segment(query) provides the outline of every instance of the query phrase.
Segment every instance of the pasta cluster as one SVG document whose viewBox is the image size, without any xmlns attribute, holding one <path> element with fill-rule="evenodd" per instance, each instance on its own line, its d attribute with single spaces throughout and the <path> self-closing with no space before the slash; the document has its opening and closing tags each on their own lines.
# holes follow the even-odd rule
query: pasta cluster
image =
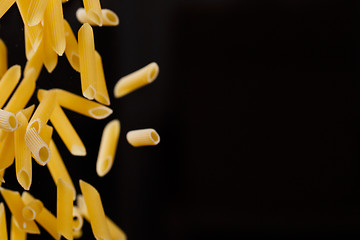
<svg viewBox="0 0 360 240">
<path fill-rule="evenodd" d="M 81 238 L 83 219 L 89 221 L 95 238 L 105 240 L 121 240 L 126 239 L 125 233 L 110 219 L 106 216 L 99 193 L 92 185 L 79 179 L 81 194 L 77 194 L 75 186 L 52 137 L 54 128 L 70 153 L 75 156 L 87 156 L 86 147 L 63 110 L 64 108 L 94 119 L 105 119 L 113 113 L 104 73 L 101 55 L 95 50 L 93 26 L 116 26 L 120 23 L 117 14 L 109 9 L 102 9 L 99 0 L 83 0 L 84 8 L 77 9 L 76 18 L 83 24 L 75 36 L 70 25 L 63 17 L 62 0 L 0 0 L 0 19 L 16 1 L 24 26 L 24 42 L 27 61 L 23 72 L 20 65 L 8 66 L 8 52 L 5 44 L 0 38 L 0 186 L 4 181 L 5 170 L 15 163 L 16 178 L 20 186 L 24 189 L 23 193 L 0 187 L 0 192 L 11 213 L 10 240 L 25 240 L 27 234 L 40 234 L 39 225 L 55 239 L 63 237 L 67 239 Z M 58 60 L 64 53 L 69 63 L 75 71 L 80 73 L 82 97 L 62 89 L 41 89 L 37 90 L 38 106 L 28 104 L 35 91 L 37 80 L 43 67 L 50 73 L 56 68 Z M 29 193 L 32 182 L 32 158 L 37 164 L 47 167 L 57 188 L 57 203 L 56 216 L 48 210 L 43 202 Z M 103 178 L 110 170 L 114 161 L 120 133 L 120 120 L 114 119 L 105 126 L 101 140 L 96 166 L 97 175 Z M 154 62 L 120 79 L 114 87 L 114 98 L 120 98 L 152 82 L 158 77 L 159 66 Z M 157 145 L 161 139 L 154 129 L 148 128 L 129 131 L 126 136 L 128 143 L 135 147 Z M 0 202 L 0 240 L 8 240 L 5 205 Z"/>
</svg>

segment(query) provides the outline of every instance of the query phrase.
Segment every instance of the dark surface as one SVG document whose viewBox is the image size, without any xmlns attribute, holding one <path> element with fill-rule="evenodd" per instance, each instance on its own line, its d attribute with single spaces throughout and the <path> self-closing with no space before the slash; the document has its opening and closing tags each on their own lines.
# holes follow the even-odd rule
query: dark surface
<svg viewBox="0 0 360 240">
<path fill-rule="evenodd" d="M 168 240 L 267 238 L 303 239 L 323 237 L 339 237 L 360 236 L 360 174 L 359 170 L 360 120 L 360 86 L 358 82 L 359 46 L 355 38 L 355 15 L 359 10 L 353 1 L 318 0 L 286 1 L 282 0 L 174 1 L 157 0 L 151 1 L 103 1 L 101 6 L 115 10 L 120 18 L 120 26 L 115 28 L 94 28 L 97 49 L 102 56 L 114 113 L 109 119 L 97 121 L 67 111 L 68 116 L 87 146 L 88 156 L 83 158 L 71 156 L 57 135 L 54 137 L 75 184 L 82 179 L 94 185 L 101 194 L 106 213 L 127 232 L 129 240 L 151 239 Z M 121 120 L 121 134 L 116 160 L 110 173 L 103 178 L 96 177 L 95 166 L 98 148 L 103 127 L 113 117 Z M 160 66 L 160 75 L 154 83 L 121 99 L 113 99 L 112 89 L 119 78 L 151 62 L 156 61 Z M 0 36 L 9 47 L 9 64 L 25 64 L 23 36 L 19 14 L 14 6 L 0 21 Z M 44 68 L 38 83 L 39 88 L 59 87 L 81 94 L 79 74 L 71 69 L 63 56 L 53 74 L 49 75 Z M 48 208 L 56 212 L 56 189 L 47 170 L 34 164 L 34 175 L 31 193 L 43 200 Z M 133 148 L 127 143 L 125 137 L 127 130 L 154 127 L 161 135 L 161 143 L 157 147 Z M 81 25 L 75 20 L 75 11 L 81 5 L 81 1 L 71 0 L 64 7 L 65 16 L 76 32 Z M 6 174 L 4 187 L 20 190 L 12 167 Z M 84 227 L 84 239 L 92 239 L 90 225 Z M 48 234 L 43 238 L 36 236 L 28 239 L 47 239 Z"/>
</svg>

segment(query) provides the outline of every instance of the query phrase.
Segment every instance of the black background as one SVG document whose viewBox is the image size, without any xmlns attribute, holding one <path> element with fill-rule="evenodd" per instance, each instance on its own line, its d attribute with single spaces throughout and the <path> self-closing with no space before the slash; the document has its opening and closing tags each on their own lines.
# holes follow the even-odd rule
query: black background
<svg viewBox="0 0 360 240">
<path fill-rule="evenodd" d="M 358 81 L 358 44 L 355 37 L 355 15 L 359 11 L 354 1 L 332 0 L 154 0 L 122 0 L 118 1 L 102 0 L 102 7 L 114 10 L 120 16 L 120 26 L 114 27 L 94 28 L 96 49 L 102 54 L 114 114 L 107 119 L 98 121 L 65 111 L 87 147 L 88 157 L 72 157 L 56 134 L 54 137 L 78 191 L 78 180 L 82 179 L 94 185 L 100 191 L 106 214 L 122 227 L 130 240 L 151 239 L 168 240 L 268 238 L 301 239 L 313 237 L 360 237 L 360 174 L 359 170 L 360 120 L 360 85 Z M 97 177 L 95 170 L 96 158 L 102 130 L 106 123 L 115 117 L 121 121 L 121 135 L 115 163 L 109 174 L 102 178 Z M 9 65 L 18 64 L 25 65 L 23 33 L 20 17 L 15 6 L 0 21 L 0 36 L 9 48 Z M 120 99 L 113 99 L 112 91 L 117 79 L 153 61 L 159 62 L 160 75 L 154 83 Z M 60 57 L 58 66 L 50 76 L 44 68 L 38 82 L 38 88 L 60 87 L 81 95 L 79 74 L 72 70 L 65 57 Z M 56 189 L 47 169 L 34 164 L 33 182 L 30 192 L 45 202 L 45 206 L 55 213 L 56 206 Z M 149 127 L 155 128 L 161 136 L 161 143 L 155 147 L 133 148 L 125 140 L 126 131 Z M 64 5 L 64 14 L 75 32 L 82 26 L 76 21 L 75 10 L 83 4 L 77 0 L 72 0 Z M 16 182 L 14 167 L 6 171 L 4 187 L 21 190 Z M 93 239 L 90 226 L 87 222 L 84 227 L 84 239 Z M 27 239 L 50 239 L 43 230 L 44 236 L 31 236 Z"/>
</svg>

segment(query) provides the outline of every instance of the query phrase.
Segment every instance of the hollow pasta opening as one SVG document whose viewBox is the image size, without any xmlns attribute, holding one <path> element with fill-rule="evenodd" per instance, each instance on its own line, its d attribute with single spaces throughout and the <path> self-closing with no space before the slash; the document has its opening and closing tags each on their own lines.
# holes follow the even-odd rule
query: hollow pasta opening
<svg viewBox="0 0 360 240">
<path fill-rule="evenodd" d="M 80 69 L 80 64 L 79 55 L 76 53 L 71 53 L 71 58 L 70 56 L 71 62 L 72 66 L 73 64 L 74 70 L 75 68 L 78 72 Z"/>
<path fill-rule="evenodd" d="M 10 127 L 13 129 L 15 129 L 18 125 L 17 119 L 13 116 L 10 116 L 8 120 L 9 122 Z"/>
<path fill-rule="evenodd" d="M 97 107 L 95 108 L 94 108 L 90 110 L 89 109 L 89 114 L 96 119 L 103 119 L 110 115 L 111 113 L 112 115 L 112 110 L 108 108 L 104 107 Z"/>
<path fill-rule="evenodd" d="M 105 18 L 110 22 L 111 22 L 111 24 L 117 25 L 119 21 L 118 17 L 111 11 L 107 10 L 108 11 L 103 10 L 103 12 L 102 12 Z"/>
<path fill-rule="evenodd" d="M 30 187 L 30 178 L 27 172 L 23 170 L 21 170 L 19 174 L 19 182 L 20 182 L 22 187 L 26 190 L 28 190 Z"/>
<path fill-rule="evenodd" d="M 94 12 L 94 11 L 91 10 L 86 12 L 89 19 L 93 21 L 95 23 L 100 26 L 102 25 L 102 20 L 101 16 Z"/>
<path fill-rule="evenodd" d="M 96 95 L 96 91 L 93 86 L 89 86 L 83 93 L 83 95 L 87 98 L 91 100 L 94 99 L 95 95 Z"/>
<path fill-rule="evenodd" d="M 148 74 L 148 81 L 149 83 L 155 80 L 158 75 L 159 71 L 159 68 L 157 64 L 156 63 L 152 63 L 151 65 L 150 63 L 149 69 L 150 67 Z"/>
<path fill-rule="evenodd" d="M 41 161 L 42 161 L 45 165 L 48 160 L 49 158 L 49 151 L 47 147 L 43 146 L 42 146 L 39 151 L 39 157 Z"/>
<path fill-rule="evenodd" d="M 155 131 L 151 131 L 150 134 L 150 136 L 153 142 L 156 144 L 160 141 L 160 137 L 159 136 Z"/>
<path fill-rule="evenodd" d="M 34 210 L 29 207 L 25 207 L 23 210 L 23 217 L 27 220 L 31 220 L 35 219 L 35 215 L 36 215 Z"/>
</svg>

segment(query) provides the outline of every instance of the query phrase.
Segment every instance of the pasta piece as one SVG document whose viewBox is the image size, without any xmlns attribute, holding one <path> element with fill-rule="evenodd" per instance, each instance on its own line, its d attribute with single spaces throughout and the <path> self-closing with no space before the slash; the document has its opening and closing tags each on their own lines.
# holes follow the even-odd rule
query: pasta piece
<svg viewBox="0 0 360 240">
<path fill-rule="evenodd" d="M 129 131 L 126 136 L 128 142 L 134 147 L 146 146 L 157 145 L 160 141 L 160 137 L 157 132 L 153 129 L 149 128 L 150 129 L 141 129 L 137 130 Z"/>
<path fill-rule="evenodd" d="M 50 91 L 56 91 L 57 100 L 60 105 L 61 106 L 70 110 L 92 118 L 97 119 L 103 119 L 109 116 L 113 111 L 109 108 L 100 104 L 86 99 L 82 97 L 61 89 L 54 89 Z M 45 96 L 47 91 L 39 89 L 38 93 L 38 97 Z"/>
<path fill-rule="evenodd" d="M 43 64 L 43 47 L 38 47 L 32 56 L 30 60 L 27 61 L 25 67 L 24 72 L 24 76 L 25 78 L 29 76 L 31 75 L 29 74 L 34 74 L 35 81 L 39 76 L 41 72 Z M 40 45 L 41 45 L 43 41 L 43 40 L 41 36 L 41 41 Z M 40 35 L 43 36 L 43 34 Z"/>
<path fill-rule="evenodd" d="M 44 228 L 54 239 L 58 240 L 60 239 L 60 235 L 57 231 L 57 221 L 54 215 L 47 209 L 43 205 L 42 211 L 38 214 L 35 217 L 36 222 Z M 25 191 L 22 194 L 22 198 L 25 204 L 28 204 L 36 200 L 31 194 Z"/>
<path fill-rule="evenodd" d="M 10 112 L 15 113 L 19 111 L 25 107 L 33 94 L 35 90 L 35 85 L 36 79 L 35 72 L 31 70 L 31 74 L 23 78 L 19 85 L 12 96 L 4 109 L 5 110 Z"/>
<path fill-rule="evenodd" d="M 33 155 L 37 163 L 42 166 L 46 165 L 46 164 L 50 159 L 50 150 L 48 146 L 40 136 L 38 132 L 37 132 L 35 128 L 31 128 L 26 131 L 25 137 L 25 141 L 27 146 Z"/>
<path fill-rule="evenodd" d="M 38 200 L 34 200 L 27 204 L 26 205 L 23 209 L 22 212 L 24 219 L 29 220 L 33 220 L 35 219 L 37 215 L 39 215 L 43 208 L 43 204 L 42 202 Z"/>
<path fill-rule="evenodd" d="M 0 3 L 0 18 L 6 13 L 15 2 L 15 0 L 1 0 Z"/>
<path fill-rule="evenodd" d="M 106 84 L 105 78 L 102 61 L 100 54 L 96 51 L 95 53 L 96 67 L 96 72 L 97 76 L 96 83 L 96 91 L 95 100 L 105 105 L 110 105 L 110 100 Z"/>
<path fill-rule="evenodd" d="M 33 48 L 32 49 L 32 44 L 30 40 L 28 35 L 30 35 L 26 32 L 28 32 L 27 28 L 25 26 L 24 31 L 25 47 L 25 51 L 26 59 L 29 60 L 31 59 L 35 52 Z"/>
<path fill-rule="evenodd" d="M 48 0 L 29 0 L 30 2 L 27 15 L 27 21 L 29 26 L 33 26 L 39 24 L 40 22 L 43 18 L 46 7 L 48 3 Z"/>
<path fill-rule="evenodd" d="M 4 138 L 1 143 L 0 148 L 0 160 L 1 158 L 0 165 L 0 170 L 4 170 L 13 164 L 14 160 L 15 153 L 14 140 L 14 134 L 13 132 L 9 133 L 7 132 L 3 132 L 4 134 L 3 136 Z"/>
<path fill-rule="evenodd" d="M 68 22 L 64 19 L 64 25 L 65 31 L 66 43 L 65 54 L 69 62 L 73 69 L 79 72 L 80 72 L 80 62 L 79 57 L 78 44 L 75 36 Z"/>
<path fill-rule="evenodd" d="M 80 185 L 81 191 L 84 197 L 85 204 L 86 204 L 92 230 L 94 235 L 97 240 L 111 240 L 111 237 L 106 221 L 105 213 L 103 207 L 100 196 L 97 190 L 93 186 L 81 180 L 79 181 Z"/>
<path fill-rule="evenodd" d="M 119 25 L 119 19 L 116 13 L 113 11 L 109 9 L 101 9 L 102 16 L 103 22 L 102 26 L 115 26 Z M 88 17 L 84 8 L 79 8 L 76 12 L 76 16 L 79 22 L 85 24 L 83 23 L 88 23 L 93 26 L 94 26 L 98 25 Z"/>
<path fill-rule="evenodd" d="M 101 11 L 101 5 L 99 0 L 83 0 L 84 7 L 86 11 L 88 18 L 99 26 L 102 26 L 103 21 Z"/>
<path fill-rule="evenodd" d="M 57 229 L 59 233 L 67 239 L 73 239 L 72 233 L 73 231 L 73 198 L 74 194 L 72 186 L 67 183 L 61 178 L 60 177 L 57 181 Z"/>
<path fill-rule="evenodd" d="M 75 230 L 73 231 L 73 235 L 74 239 L 77 239 L 82 237 L 83 233 L 81 229 L 77 230 Z"/>
<path fill-rule="evenodd" d="M 84 8 L 81 8 L 77 9 L 76 13 L 76 17 L 79 22 L 83 24 L 85 23 L 89 23 L 91 26 L 95 26 L 99 25 L 97 24 L 88 17 Z"/>
<path fill-rule="evenodd" d="M 65 50 L 66 44 L 65 33 L 63 21 L 64 21 L 63 16 L 63 12 L 61 0 L 48 0 L 48 3 L 45 11 L 44 18 L 44 28 L 47 28 L 48 33 L 50 37 L 49 39 L 52 47 L 55 52 L 60 56 L 62 56 Z"/>
<path fill-rule="evenodd" d="M 1 169 L 3 170 L 0 170 L 0 188 L 2 184 L 3 183 L 6 181 L 4 179 L 5 169 Z"/>
<path fill-rule="evenodd" d="M 4 206 L 4 205 L 1 201 L 0 206 L 0 239 L 3 240 L 7 240 L 8 238 L 7 229 L 6 218 L 6 214 Z"/>
<path fill-rule="evenodd" d="M 81 230 L 81 229 L 83 225 L 83 219 L 79 209 L 75 206 L 73 206 L 73 231 L 77 232 L 77 231 Z"/>
<path fill-rule="evenodd" d="M 121 78 L 116 84 L 114 88 L 114 94 L 116 98 L 119 98 L 124 96 L 130 93 L 135 90 L 153 82 L 157 77 L 159 72 L 159 66 L 154 62 L 126 76 Z"/>
<path fill-rule="evenodd" d="M 78 43 L 80 62 L 80 70 L 81 84 L 83 96 L 89 99 L 94 99 L 96 92 L 96 69 L 95 50 L 93 30 L 89 24 L 85 23 L 78 31 Z"/>
<path fill-rule="evenodd" d="M 10 132 L 14 131 L 19 127 L 19 123 L 14 114 L 5 110 L 0 109 L 0 129 Z"/>
<path fill-rule="evenodd" d="M 17 113 L 16 118 L 20 121 L 21 126 L 15 133 L 15 160 L 16 176 L 19 183 L 25 190 L 29 190 L 32 182 L 32 162 L 31 153 L 27 146 L 25 142 L 25 135 L 28 123 L 25 115 L 21 111 Z"/>
<path fill-rule="evenodd" d="M 2 108 L 15 88 L 19 81 L 21 76 L 21 67 L 18 65 L 14 65 L 6 71 L 0 81 L 0 108 Z"/>
<path fill-rule="evenodd" d="M 21 110 L 23 114 L 24 114 L 28 122 L 35 108 L 35 104 L 34 104 L 30 106 L 25 109 Z"/>
<path fill-rule="evenodd" d="M 18 223 L 16 223 L 16 221 L 14 217 L 12 215 L 11 220 L 10 236 L 10 240 L 26 240 L 27 236 L 26 232 L 22 230 L 18 227 Z"/>
<path fill-rule="evenodd" d="M 25 205 L 21 198 L 19 193 L 16 191 L 12 191 L 4 188 L 0 188 L 0 191 L 7 205 L 15 219 L 18 224 L 18 227 L 22 230 L 27 232 L 28 233 L 37 234 L 41 233 L 34 221 L 29 221 L 23 218 L 22 211 L 22 210 L 25 206 Z"/>
<path fill-rule="evenodd" d="M 54 109 L 54 107 L 57 101 L 56 96 L 56 92 L 52 91 L 49 91 L 42 99 L 31 119 L 29 122 L 28 129 L 33 128 L 34 128 L 39 132 L 40 132 L 42 127 L 46 124 L 50 117 Z"/>
<path fill-rule="evenodd" d="M 53 50 L 52 45 L 50 33 L 54 30 L 50 28 L 49 19 L 48 20 L 44 22 L 44 28 L 43 35 L 44 33 L 42 45 L 43 47 L 43 62 L 45 67 L 50 74 L 55 68 L 58 62 L 58 57 L 57 53 Z"/>
<path fill-rule="evenodd" d="M 40 133 L 40 136 L 44 141 L 47 145 L 49 145 L 52 137 L 53 131 L 53 127 L 49 126 L 50 125 L 45 125 L 42 129 Z M 51 150 L 50 151 L 51 153 Z"/>
<path fill-rule="evenodd" d="M 74 201 L 76 197 L 76 192 L 75 187 L 70 176 L 66 167 L 56 146 L 52 139 L 49 146 L 51 153 L 50 161 L 48 162 L 47 166 L 53 179 L 56 185 L 59 178 L 63 179 L 63 181 L 67 182 L 72 188 L 74 193 L 73 198 Z"/>
<path fill-rule="evenodd" d="M 5 72 L 6 72 L 8 67 L 7 58 L 7 49 L 5 43 L 0 38 L 0 78 L 2 77 Z"/>
<path fill-rule="evenodd" d="M 115 119 L 108 123 L 105 127 L 102 136 L 96 167 L 96 169 L 98 176 L 102 177 L 108 173 L 112 167 L 116 151 L 120 132 L 120 124 L 119 120 Z"/>
</svg>

